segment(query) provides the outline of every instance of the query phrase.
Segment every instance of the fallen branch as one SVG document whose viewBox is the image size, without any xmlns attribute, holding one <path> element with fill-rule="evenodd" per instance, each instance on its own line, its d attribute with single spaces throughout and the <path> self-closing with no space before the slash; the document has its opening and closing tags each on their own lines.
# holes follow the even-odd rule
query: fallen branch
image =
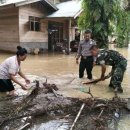
<svg viewBox="0 0 130 130">
<path fill-rule="evenodd" d="M 58 97 L 58 95 L 54 89 L 52 87 L 52 90 L 55 96 Z"/>
<path fill-rule="evenodd" d="M 85 85 L 90 84 L 96 83 L 95 84 L 103 80 L 101 78 L 88 82 L 84 82 L 83 84 L 87 84 Z M 111 74 L 108 74 L 108 75 L 104 77 L 104 80 L 110 78 L 111 76 Z"/>
<path fill-rule="evenodd" d="M 70 129 L 71 130 L 73 130 L 73 128 L 75 125 L 82 111 L 85 106 L 85 103 L 83 103 L 75 119 Z"/>
<path fill-rule="evenodd" d="M 26 128 L 31 124 L 29 123 L 26 124 L 19 129 L 17 130 L 22 130 Z"/>
<path fill-rule="evenodd" d="M 89 95 L 93 98 L 94 97 L 91 92 L 90 88 L 89 86 L 89 91 L 86 93 L 91 94 Z"/>
<path fill-rule="evenodd" d="M 92 98 L 94 97 L 91 92 L 90 88 L 89 86 L 89 91 L 87 92 L 82 90 L 82 92 L 89 94 Z"/>
<path fill-rule="evenodd" d="M 98 116 L 99 119 L 103 113 L 104 109 L 103 108 Z"/>
<path fill-rule="evenodd" d="M 26 108 L 31 101 L 32 103 L 32 101 L 36 96 L 37 94 L 38 96 L 39 88 L 39 81 L 36 81 L 36 86 L 32 91 L 30 95 L 29 95 L 25 98 L 23 98 L 22 103 L 17 104 L 14 109 L 12 109 L 7 117 L 3 119 L 0 123 L 0 126 L 4 124 L 5 122 L 14 118 L 18 116 L 19 112 Z"/>
<path fill-rule="evenodd" d="M 93 125 L 93 129 L 100 130 L 104 130 L 104 128 L 108 128 L 107 122 L 112 120 L 115 112 L 118 112 L 127 111 L 126 107 L 127 105 L 127 100 L 117 97 L 115 97 L 111 99 L 105 99 L 97 98 L 93 96 L 91 91 L 91 87 L 89 87 L 89 91 L 85 92 L 91 95 L 92 96 L 86 99 L 76 99 L 63 97 L 56 93 L 57 87 L 53 84 L 49 84 L 45 83 L 43 87 L 42 82 L 40 83 L 41 87 L 37 87 L 39 86 L 39 82 L 37 82 L 36 89 L 33 90 L 32 93 L 24 98 L 20 99 L 20 101 L 15 103 L 16 104 L 12 104 L 13 100 L 11 101 L 10 101 L 12 105 L 13 106 L 9 107 L 8 103 L 7 105 L 4 105 L 2 109 L 0 109 L 0 119 L 1 125 L 0 127 L 4 128 L 4 126 L 8 126 L 8 124 L 11 124 L 13 130 L 14 129 L 14 120 L 16 125 L 15 128 L 20 129 L 19 124 L 20 123 L 17 124 L 21 118 L 31 116 L 34 120 L 36 115 L 37 116 L 41 115 L 40 116 L 46 113 L 51 115 L 51 112 L 54 112 L 56 116 L 60 117 L 65 115 L 65 114 L 69 115 L 71 114 L 72 116 L 75 115 L 75 118 L 71 127 L 70 126 L 70 130 L 82 130 L 89 129 Z M 69 119 L 73 118 L 71 116 L 66 116 L 65 118 Z M 13 123 L 9 123 L 10 121 L 13 122 Z M 54 88 L 54 92 L 52 92 L 53 90 Z M 8 105 L 8 107 L 8 109 L 7 110 L 7 106 Z M 57 95 L 52 94 L 54 93 Z M 35 124 L 35 120 L 34 121 Z"/>
</svg>

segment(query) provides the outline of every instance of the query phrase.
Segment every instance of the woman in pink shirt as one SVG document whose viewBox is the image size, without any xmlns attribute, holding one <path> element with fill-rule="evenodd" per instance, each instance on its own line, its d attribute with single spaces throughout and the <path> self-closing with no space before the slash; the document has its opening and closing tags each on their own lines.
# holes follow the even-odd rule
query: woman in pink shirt
<svg viewBox="0 0 130 130">
<path fill-rule="evenodd" d="M 22 89 L 26 90 L 27 88 L 27 86 L 18 80 L 17 79 L 15 76 L 18 74 L 24 79 L 25 79 L 26 84 L 29 84 L 30 83 L 30 79 L 29 81 L 26 76 L 22 73 L 20 66 L 21 65 L 21 61 L 24 61 L 26 59 L 27 55 L 27 51 L 26 49 L 19 46 L 18 45 L 16 55 L 8 58 L 0 65 L 0 92 L 7 92 L 8 95 L 15 95 L 14 91 L 15 93 L 15 91 L 14 87 L 12 83 L 12 81 L 16 83 L 21 86 Z"/>
</svg>

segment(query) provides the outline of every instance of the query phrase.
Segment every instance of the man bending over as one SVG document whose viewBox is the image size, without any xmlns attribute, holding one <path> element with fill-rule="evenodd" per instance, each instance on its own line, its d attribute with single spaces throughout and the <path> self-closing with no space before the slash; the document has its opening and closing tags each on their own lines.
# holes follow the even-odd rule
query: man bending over
<svg viewBox="0 0 130 130">
<path fill-rule="evenodd" d="M 93 45 L 90 49 L 92 55 L 97 58 L 96 60 L 96 64 L 102 65 L 101 66 L 101 79 L 104 80 L 104 78 L 106 70 L 106 65 L 108 65 L 112 66 L 111 77 L 112 75 L 110 82 L 109 87 L 114 88 L 114 90 L 119 92 L 122 93 L 123 93 L 123 90 L 121 84 L 123 80 L 125 70 L 126 70 L 127 65 L 127 61 L 119 52 L 112 50 L 102 50 L 100 51 L 96 45 Z"/>
</svg>

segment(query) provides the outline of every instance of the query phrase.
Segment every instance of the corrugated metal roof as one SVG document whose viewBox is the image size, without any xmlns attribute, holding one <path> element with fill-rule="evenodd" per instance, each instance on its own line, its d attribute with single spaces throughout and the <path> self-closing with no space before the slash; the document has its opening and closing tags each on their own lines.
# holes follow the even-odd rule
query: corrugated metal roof
<svg viewBox="0 0 130 130">
<path fill-rule="evenodd" d="M 56 5 L 56 7 L 60 10 L 58 10 L 50 15 L 47 16 L 47 18 L 58 18 L 65 17 L 63 18 L 70 17 L 70 18 L 73 17 L 73 18 L 78 16 L 82 11 L 81 2 L 83 1 L 67 1 L 69 2 L 64 2 Z"/>
<path fill-rule="evenodd" d="M 0 4 L 0 6 L 4 6 L 8 5 L 13 4 L 16 6 L 19 6 L 28 4 L 36 2 L 41 1 L 45 2 L 49 5 L 55 10 L 58 10 L 56 6 L 48 1 L 49 0 L 4 0 L 7 2 Z"/>
</svg>

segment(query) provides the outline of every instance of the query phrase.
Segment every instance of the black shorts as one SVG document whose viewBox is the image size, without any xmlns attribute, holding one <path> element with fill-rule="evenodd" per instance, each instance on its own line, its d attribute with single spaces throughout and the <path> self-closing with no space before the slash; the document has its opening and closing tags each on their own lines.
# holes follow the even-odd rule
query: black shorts
<svg viewBox="0 0 130 130">
<path fill-rule="evenodd" d="M 14 87 L 12 83 L 11 79 L 0 79 L 0 92 L 6 92 L 14 90 Z"/>
</svg>

